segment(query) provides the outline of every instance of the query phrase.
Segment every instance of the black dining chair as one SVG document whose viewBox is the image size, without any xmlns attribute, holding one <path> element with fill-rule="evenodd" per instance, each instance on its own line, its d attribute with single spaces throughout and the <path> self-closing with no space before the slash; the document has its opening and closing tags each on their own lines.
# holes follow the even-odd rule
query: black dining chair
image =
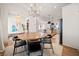
<svg viewBox="0 0 79 59">
<path fill-rule="evenodd" d="M 52 49 L 52 53 L 54 53 L 54 51 L 51 38 L 53 37 L 49 34 L 45 37 L 44 37 L 42 41 L 43 45 L 43 49 Z M 46 44 L 50 44 L 50 48 L 45 48 L 44 45 Z"/>
<path fill-rule="evenodd" d="M 14 45 L 13 56 L 16 54 L 24 52 L 24 51 L 16 53 L 14 52 L 16 51 L 18 47 L 20 47 L 24 46 L 25 52 L 27 47 L 26 46 L 26 41 L 24 40 L 18 39 L 18 36 L 14 36 L 13 39 L 14 43 L 15 41 Z"/>
<path fill-rule="evenodd" d="M 41 44 L 41 41 L 42 43 L 41 39 L 37 39 L 35 40 L 31 40 L 27 41 L 28 43 L 28 56 L 30 56 L 30 53 L 36 52 L 40 51 L 41 54 L 40 55 L 38 54 L 37 56 L 43 56 L 43 52 Z"/>
</svg>

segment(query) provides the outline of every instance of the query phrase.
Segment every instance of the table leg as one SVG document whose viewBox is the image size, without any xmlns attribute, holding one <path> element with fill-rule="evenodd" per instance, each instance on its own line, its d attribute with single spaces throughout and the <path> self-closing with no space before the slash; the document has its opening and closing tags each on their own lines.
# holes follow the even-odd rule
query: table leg
<svg viewBox="0 0 79 59">
<path fill-rule="evenodd" d="M 28 40 L 27 42 L 27 49 L 26 47 L 27 51 L 27 55 L 30 56 L 29 48 L 28 44 L 29 46 Z"/>
</svg>

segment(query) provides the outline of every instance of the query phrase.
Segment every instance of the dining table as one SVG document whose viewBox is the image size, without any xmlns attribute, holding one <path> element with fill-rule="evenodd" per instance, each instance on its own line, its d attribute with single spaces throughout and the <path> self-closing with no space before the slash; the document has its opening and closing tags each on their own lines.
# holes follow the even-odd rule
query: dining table
<svg viewBox="0 0 79 59">
<path fill-rule="evenodd" d="M 20 34 L 19 33 L 18 38 L 22 40 L 27 40 L 25 41 L 30 40 L 38 40 L 40 37 L 41 39 L 41 37 L 40 33 L 36 32 L 28 32 L 30 33 L 27 32 L 25 33 Z"/>
<path fill-rule="evenodd" d="M 34 41 L 40 39 L 45 38 L 43 37 L 47 37 L 48 34 L 44 33 L 36 32 L 23 32 L 25 33 L 18 34 L 18 38 L 22 40 L 27 40 L 25 41 L 29 40 L 33 41 L 34 39 Z M 51 37 L 53 37 L 58 33 L 55 31 L 49 35 L 53 36 Z"/>
</svg>

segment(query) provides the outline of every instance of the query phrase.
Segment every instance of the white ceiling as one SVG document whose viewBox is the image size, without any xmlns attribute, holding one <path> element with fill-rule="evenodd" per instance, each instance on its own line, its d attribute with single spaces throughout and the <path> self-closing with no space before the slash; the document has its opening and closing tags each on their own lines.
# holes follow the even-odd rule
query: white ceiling
<svg viewBox="0 0 79 59">
<path fill-rule="evenodd" d="M 50 18 L 57 19 L 58 19 L 62 17 L 62 7 L 63 7 L 69 4 L 70 3 L 35 3 L 37 4 L 37 8 L 40 9 L 40 14 L 39 12 L 40 17 L 43 17 L 41 18 L 45 17 L 45 19 L 49 19 L 49 17 L 50 15 L 51 17 Z M 13 3 L 10 3 L 6 4 L 1 4 L 4 5 L 8 8 L 8 12 L 14 13 L 13 12 L 17 13 L 17 11 L 20 15 L 21 14 L 27 15 L 28 14 L 28 10 L 31 6 L 33 3 L 29 4 L 31 3 L 15 3 L 17 4 Z"/>
</svg>

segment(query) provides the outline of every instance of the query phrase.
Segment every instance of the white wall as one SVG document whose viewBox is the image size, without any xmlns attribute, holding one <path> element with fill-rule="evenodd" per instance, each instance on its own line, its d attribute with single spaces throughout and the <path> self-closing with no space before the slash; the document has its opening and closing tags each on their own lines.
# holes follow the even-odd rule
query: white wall
<svg viewBox="0 0 79 59">
<path fill-rule="evenodd" d="M 0 16 L 2 28 L 2 34 L 1 32 L 2 37 L 1 35 L 2 39 L 2 40 L 4 43 L 7 42 L 8 36 L 8 23 L 7 18 L 7 14 L 6 10 L 7 12 L 6 8 L 3 7 L 5 6 L 1 6 L 1 11 L 0 12 L 1 16 Z"/>
<path fill-rule="evenodd" d="M 79 4 L 71 4 L 62 8 L 62 12 L 63 24 L 63 44 L 74 48 L 79 49 Z"/>
<path fill-rule="evenodd" d="M 0 50 L 4 50 L 4 45 L 3 41 L 5 41 L 3 39 L 5 38 L 4 31 L 4 26 L 1 13 L 2 9 L 0 5 Z M 4 38 L 3 36 L 4 34 Z"/>
<path fill-rule="evenodd" d="M 0 50 L 4 50 L 4 47 L 2 37 L 2 27 L 1 18 L 0 21 Z"/>
</svg>

